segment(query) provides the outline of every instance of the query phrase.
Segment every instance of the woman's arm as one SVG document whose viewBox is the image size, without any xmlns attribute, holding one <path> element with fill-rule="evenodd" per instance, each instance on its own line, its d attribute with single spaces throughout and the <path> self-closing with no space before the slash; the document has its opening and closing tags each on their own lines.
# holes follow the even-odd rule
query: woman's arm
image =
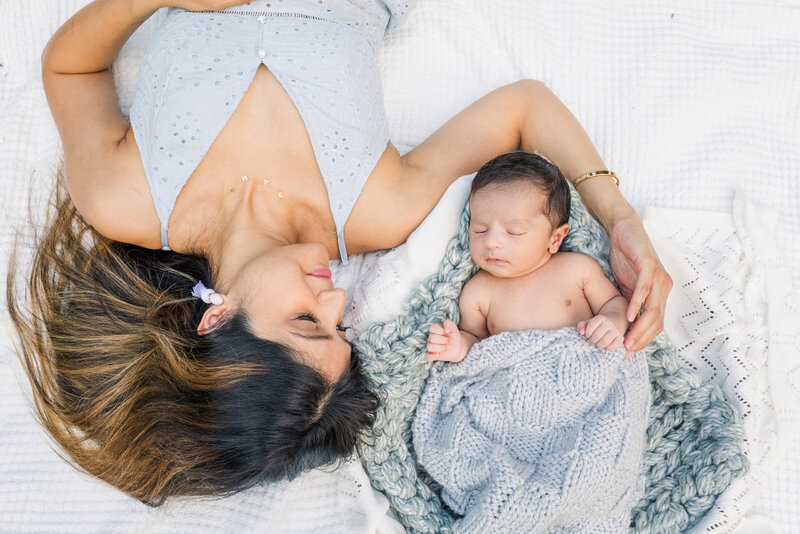
<svg viewBox="0 0 800 534">
<path fill-rule="evenodd" d="M 412 179 L 407 184 L 412 198 L 436 197 L 433 204 L 451 182 L 461 176 L 477 171 L 484 163 L 501 154 L 518 149 L 542 154 L 552 161 L 571 182 L 586 172 L 605 169 L 605 165 L 585 131 L 567 108 L 543 83 L 532 80 L 522 80 L 493 90 L 452 118 L 416 148 L 402 157 Z M 589 211 L 604 227 L 611 237 L 611 266 L 620 289 L 628 301 L 627 319 L 634 323 L 627 336 L 625 346 L 631 352 L 644 348 L 663 327 L 663 318 L 667 295 L 673 284 L 657 257 L 638 215 L 623 197 L 618 187 L 608 177 L 597 177 L 582 182 L 577 189 Z M 644 302 L 644 313 L 635 318 Z"/>
<path fill-rule="evenodd" d="M 132 33 L 159 8 L 169 5 L 214 9 L 242 3 L 241 1 L 181 0 L 95 0 L 78 11 L 59 28 L 46 45 L 42 54 L 42 80 L 48 103 L 63 145 L 66 182 L 71 198 L 82 215 L 103 234 L 109 218 L 114 225 L 119 211 L 108 206 L 121 206 L 123 210 L 134 207 L 130 201 L 130 190 L 119 183 L 121 176 L 130 175 L 130 169 L 125 167 L 126 160 L 121 154 L 122 143 L 129 129 L 129 123 L 121 112 L 109 66 Z"/>
<path fill-rule="evenodd" d="M 120 173 L 119 146 L 130 126 L 120 110 L 109 66 L 126 40 L 159 6 L 156 2 L 141 0 L 96 0 L 78 11 L 59 28 L 46 45 L 42 55 L 42 80 L 48 103 L 63 145 L 66 182 L 73 201 L 80 212 L 90 223 L 102 225 L 103 206 L 111 202 L 113 195 L 109 192 Z"/>
<path fill-rule="evenodd" d="M 429 187 L 445 188 L 458 177 L 475 172 L 484 164 L 498 155 L 518 149 L 542 154 L 552 161 L 570 181 L 587 172 L 605 169 L 605 164 L 586 133 L 568 109 L 541 81 L 521 80 L 494 90 L 472 104 L 448 121 L 418 146 L 403 156 L 405 164 L 416 170 Z M 607 187 L 608 178 L 598 177 L 581 183 L 581 196 L 590 212 L 609 231 L 616 220 L 635 212 L 616 187 Z"/>
</svg>

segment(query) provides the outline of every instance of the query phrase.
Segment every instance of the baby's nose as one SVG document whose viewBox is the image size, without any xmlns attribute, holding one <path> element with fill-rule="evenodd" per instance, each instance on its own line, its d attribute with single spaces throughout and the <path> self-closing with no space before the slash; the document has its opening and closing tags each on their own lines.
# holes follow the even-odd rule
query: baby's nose
<svg viewBox="0 0 800 534">
<path fill-rule="evenodd" d="M 502 247 L 502 239 L 501 235 L 497 232 L 491 232 L 487 237 L 486 243 L 489 248 L 493 249 L 497 249 Z"/>
</svg>

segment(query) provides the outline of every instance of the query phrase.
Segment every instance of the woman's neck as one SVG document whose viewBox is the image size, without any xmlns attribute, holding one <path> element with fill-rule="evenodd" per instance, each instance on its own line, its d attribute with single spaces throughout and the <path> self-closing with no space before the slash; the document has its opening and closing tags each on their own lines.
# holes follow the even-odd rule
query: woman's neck
<svg viewBox="0 0 800 534">
<path fill-rule="evenodd" d="M 299 238 L 292 212 L 287 199 L 278 195 L 255 180 L 249 180 L 238 185 L 222 202 L 219 212 L 209 231 L 204 250 L 212 265 L 216 265 L 222 289 L 233 280 L 248 262 L 276 247 L 297 243 Z"/>
</svg>

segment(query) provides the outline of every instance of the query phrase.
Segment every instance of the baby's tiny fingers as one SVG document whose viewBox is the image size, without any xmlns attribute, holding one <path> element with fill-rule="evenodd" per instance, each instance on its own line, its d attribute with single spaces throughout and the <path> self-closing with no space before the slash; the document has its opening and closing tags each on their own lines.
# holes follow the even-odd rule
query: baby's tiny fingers
<svg viewBox="0 0 800 534">
<path fill-rule="evenodd" d="M 427 353 L 425 357 L 426 361 L 432 362 L 434 361 L 438 361 L 453 362 L 454 360 L 453 356 L 448 357 L 438 353 Z"/>
<path fill-rule="evenodd" d="M 447 336 L 439 334 L 432 334 L 434 333 L 430 334 L 428 339 L 428 343 L 443 344 L 447 344 L 449 339 Z"/>
<path fill-rule="evenodd" d="M 597 347 L 607 349 L 612 342 L 614 341 L 615 337 L 615 333 L 611 331 L 607 331 L 605 335 L 601 337 L 599 341 L 596 344 Z"/>
<path fill-rule="evenodd" d="M 449 334 L 454 333 L 458 331 L 458 327 L 456 323 L 449 319 L 444 321 L 443 325 L 443 329 L 445 334 Z"/>
<path fill-rule="evenodd" d="M 438 324 L 432 324 L 430 327 L 430 332 L 434 334 L 444 334 L 444 329 L 442 325 Z"/>
<path fill-rule="evenodd" d="M 606 325 L 602 325 L 601 327 L 597 327 L 591 335 L 590 340 L 592 343 L 597 344 L 604 336 L 608 334 L 609 330 Z"/>
<path fill-rule="evenodd" d="M 621 347 L 623 339 L 621 335 L 617 335 L 613 340 L 608 347 L 608 350 L 613 351 L 615 351 Z"/>
<path fill-rule="evenodd" d="M 429 342 L 426 347 L 427 352 L 432 353 L 438 353 L 444 351 L 447 345 L 435 344 Z"/>
<path fill-rule="evenodd" d="M 596 316 L 591 319 L 587 321 L 585 328 L 585 336 L 590 337 L 594 334 L 599 327 L 603 324 L 602 319 L 598 317 L 600 316 Z"/>
</svg>

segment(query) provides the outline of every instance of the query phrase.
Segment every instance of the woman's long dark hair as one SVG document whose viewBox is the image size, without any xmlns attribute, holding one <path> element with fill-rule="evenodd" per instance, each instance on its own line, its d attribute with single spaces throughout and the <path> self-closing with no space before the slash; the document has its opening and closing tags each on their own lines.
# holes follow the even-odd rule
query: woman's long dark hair
<svg viewBox="0 0 800 534">
<path fill-rule="evenodd" d="M 373 420 L 377 401 L 354 353 L 347 371 L 337 382 L 330 382 L 288 346 L 255 337 L 242 310 L 201 337 L 196 331 L 206 305 L 189 295 L 198 279 L 213 287 L 217 279 L 207 258 L 139 247 L 107 240 L 87 225 L 59 183 L 52 213 L 36 246 L 25 296 L 15 290 L 17 253 L 12 254 L 7 283 L 7 300 L 10 316 L 19 336 L 19 356 L 31 384 L 36 415 L 71 463 L 149 505 L 158 506 L 171 496 L 228 495 L 264 482 L 291 479 L 306 470 L 349 457 Z"/>
</svg>

